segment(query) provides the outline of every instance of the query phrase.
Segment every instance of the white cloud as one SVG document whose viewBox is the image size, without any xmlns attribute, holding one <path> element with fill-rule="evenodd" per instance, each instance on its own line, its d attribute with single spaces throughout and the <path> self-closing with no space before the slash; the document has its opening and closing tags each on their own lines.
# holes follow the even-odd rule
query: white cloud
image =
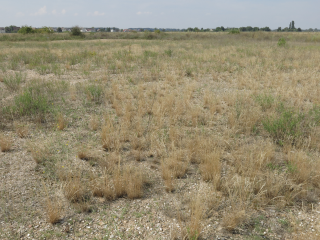
<svg viewBox="0 0 320 240">
<path fill-rule="evenodd" d="M 63 14 L 67 13 L 66 12 L 66 10 L 64 9 L 60 12 Z"/>
<path fill-rule="evenodd" d="M 91 12 L 87 13 L 87 16 L 102 16 L 106 14 L 104 13 L 102 13 L 98 11 L 96 11 L 92 13 Z"/>
<path fill-rule="evenodd" d="M 47 14 L 47 10 L 46 6 L 45 6 L 41 8 L 35 13 L 30 15 L 36 16 L 40 15 L 44 15 Z"/>
<path fill-rule="evenodd" d="M 52 13 L 52 14 L 56 15 L 54 14 L 57 14 L 57 11 L 55 10 L 53 10 Z"/>
<path fill-rule="evenodd" d="M 135 14 L 140 15 L 150 15 L 153 13 L 151 12 L 142 12 L 140 11 Z"/>
<path fill-rule="evenodd" d="M 102 16 L 106 14 L 104 13 L 100 13 L 97 11 L 96 11 L 92 14 L 95 16 Z"/>
</svg>

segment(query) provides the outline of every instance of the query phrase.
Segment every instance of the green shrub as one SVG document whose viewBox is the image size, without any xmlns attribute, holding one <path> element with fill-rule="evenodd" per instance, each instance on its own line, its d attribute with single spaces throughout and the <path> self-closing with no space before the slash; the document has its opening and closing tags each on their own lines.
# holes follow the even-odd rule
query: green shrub
<svg viewBox="0 0 320 240">
<path fill-rule="evenodd" d="M 231 29 L 229 32 L 229 34 L 240 34 L 240 30 L 238 29 Z"/>
<path fill-rule="evenodd" d="M 263 111 L 267 111 L 266 110 L 271 108 L 273 105 L 275 101 L 274 97 L 272 95 L 268 94 L 260 94 L 255 97 L 255 101 L 261 106 Z"/>
<path fill-rule="evenodd" d="M 165 50 L 165 54 L 170 57 L 172 57 L 173 52 L 170 48 L 169 50 Z"/>
<path fill-rule="evenodd" d="M 3 108 L 3 114 L 9 117 L 13 115 L 20 116 L 30 116 L 37 115 L 43 116 L 47 113 L 52 112 L 53 108 L 53 102 L 59 100 L 64 101 L 63 94 L 68 91 L 70 85 L 63 81 L 58 81 L 50 82 L 52 81 L 35 80 L 31 80 L 21 93 L 15 96 L 14 100 L 12 104 Z"/>
<path fill-rule="evenodd" d="M 277 45 L 278 43 L 278 46 L 282 47 L 286 46 L 286 39 L 283 37 L 279 39 Z"/>
<path fill-rule="evenodd" d="M 153 34 L 149 31 L 144 31 L 144 37 L 142 38 L 146 39 L 151 40 L 155 38 L 156 38 L 155 34 Z"/>
<path fill-rule="evenodd" d="M 48 112 L 50 107 L 48 99 L 46 95 L 42 92 L 40 88 L 32 87 L 28 87 L 26 90 L 15 98 L 15 105 L 13 109 L 19 114 L 22 115 L 27 115 L 44 114 Z"/>
<path fill-rule="evenodd" d="M 26 26 L 28 25 L 21 27 L 18 32 L 18 33 L 22 34 L 26 34 L 35 33 L 36 31 L 30 26 Z"/>
<path fill-rule="evenodd" d="M 103 97 L 103 90 L 101 86 L 99 85 L 90 85 L 86 87 L 86 89 L 87 97 L 92 101 L 98 104 L 102 103 Z"/>
<path fill-rule="evenodd" d="M 73 28 L 72 26 L 71 33 L 69 33 L 73 36 L 83 36 L 84 35 L 81 31 L 81 30 L 78 26 L 74 26 Z"/>
<path fill-rule="evenodd" d="M 36 29 L 36 33 L 49 34 L 50 34 L 54 33 L 53 29 L 52 29 L 48 27 L 45 26 L 40 29 Z"/>
<path fill-rule="evenodd" d="M 294 143 L 307 132 L 305 131 L 308 126 L 306 122 L 306 115 L 303 113 L 297 113 L 292 109 L 287 109 L 281 105 L 278 110 L 279 114 L 275 117 L 269 117 L 262 121 L 263 126 L 266 131 L 273 137 L 275 141 L 281 145 L 286 141 L 291 141 L 289 142 Z"/>
</svg>

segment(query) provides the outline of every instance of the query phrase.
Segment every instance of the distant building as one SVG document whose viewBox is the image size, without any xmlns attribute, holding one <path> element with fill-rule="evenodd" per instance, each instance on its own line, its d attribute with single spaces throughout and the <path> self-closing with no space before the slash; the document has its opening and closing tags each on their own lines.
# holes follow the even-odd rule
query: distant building
<svg viewBox="0 0 320 240">
<path fill-rule="evenodd" d="M 121 30 L 118 28 L 113 27 L 113 29 L 112 27 L 110 31 L 113 32 L 119 32 Z"/>
<path fill-rule="evenodd" d="M 12 30 L 12 32 L 18 32 L 20 29 L 20 27 L 13 27 Z"/>
<path fill-rule="evenodd" d="M 0 27 L 0 33 L 5 33 L 5 28 L 4 27 Z"/>
</svg>

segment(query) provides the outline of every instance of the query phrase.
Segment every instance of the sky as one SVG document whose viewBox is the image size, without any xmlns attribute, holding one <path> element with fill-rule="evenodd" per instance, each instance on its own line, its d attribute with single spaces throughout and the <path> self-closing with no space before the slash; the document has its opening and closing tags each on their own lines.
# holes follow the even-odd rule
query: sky
<svg viewBox="0 0 320 240">
<path fill-rule="evenodd" d="M 26 25 L 34 27 L 50 26 L 53 27 L 71 27 L 77 25 L 81 27 L 116 27 L 124 29 L 127 28 L 155 28 L 186 28 L 190 27 L 207 28 L 215 28 L 219 26 L 230 27 L 252 26 L 253 27 L 269 27 L 273 29 L 280 27 L 289 27 L 290 21 L 294 20 L 296 28 L 308 29 L 309 28 L 320 28 L 320 0 L 112 0 L 49 0 L 0 0 L 0 27 L 12 25 L 21 26 Z"/>
</svg>

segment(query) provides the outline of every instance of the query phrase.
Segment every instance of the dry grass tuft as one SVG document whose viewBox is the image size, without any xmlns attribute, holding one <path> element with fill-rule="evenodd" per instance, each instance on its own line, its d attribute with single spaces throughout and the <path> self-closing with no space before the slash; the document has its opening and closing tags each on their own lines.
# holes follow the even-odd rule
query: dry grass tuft
<svg viewBox="0 0 320 240">
<path fill-rule="evenodd" d="M 143 196 L 143 186 L 145 182 L 144 177 L 140 168 L 127 167 L 124 169 L 124 173 L 125 179 L 124 178 L 125 186 L 125 190 L 127 195 L 129 199 L 133 199 L 140 198 Z"/>
<path fill-rule="evenodd" d="M 74 101 L 77 99 L 77 93 L 75 87 L 71 87 L 73 88 L 70 88 L 70 98 L 73 102 Z"/>
<path fill-rule="evenodd" d="M 65 196 L 70 202 L 75 203 L 80 203 L 85 201 L 89 199 L 90 197 L 89 193 L 83 181 L 82 182 L 79 176 L 75 176 L 68 179 L 63 187 L 64 194 Z"/>
<path fill-rule="evenodd" d="M 67 122 L 67 121 L 61 113 L 59 113 L 57 117 L 57 129 L 61 131 L 62 130 L 66 128 L 68 123 Z"/>
<path fill-rule="evenodd" d="M 221 172 L 221 164 L 220 160 L 221 156 L 221 150 L 215 150 L 214 152 L 206 154 L 205 155 L 200 165 L 200 170 L 204 181 L 213 181 L 215 186 L 217 186 L 220 184 Z"/>
<path fill-rule="evenodd" d="M 113 175 L 113 182 L 115 195 L 117 198 L 124 197 L 126 194 L 126 188 L 125 184 L 126 184 L 123 174 L 123 173 L 120 168 L 119 166 L 117 170 L 116 169 Z"/>
<path fill-rule="evenodd" d="M 306 153 L 302 151 L 290 151 L 288 154 L 288 164 L 287 162 L 288 171 L 291 176 L 297 184 L 305 184 L 310 180 L 313 175 L 312 173 L 314 170 L 312 165 Z"/>
<path fill-rule="evenodd" d="M 44 159 L 47 159 L 49 152 L 49 151 L 46 145 L 39 143 L 28 144 L 28 151 L 32 153 L 31 154 L 36 163 L 39 164 L 44 163 L 42 162 L 46 160 Z"/>
<path fill-rule="evenodd" d="M 14 123 L 15 130 L 17 134 L 20 138 L 24 138 L 28 136 L 29 132 L 29 129 L 27 125 L 17 124 L 19 123 Z"/>
<path fill-rule="evenodd" d="M 114 200 L 115 196 L 115 192 L 110 183 L 109 176 L 106 175 L 103 179 L 99 178 L 94 180 L 93 184 L 92 185 L 93 190 L 92 191 L 94 197 L 103 197 L 107 200 Z"/>
<path fill-rule="evenodd" d="M 12 144 L 12 140 L 2 135 L 1 137 L 0 135 L 0 148 L 2 152 L 9 152 L 11 150 Z"/>
<path fill-rule="evenodd" d="M 105 150 L 110 151 L 115 149 L 118 150 L 120 145 L 119 136 L 116 131 L 112 124 L 110 124 L 102 127 L 101 137 L 102 145 L 102 146 Z"/>
<path fill-rule="evenodd" d="M 222 221 L 222 225 L 227 231 L 232 232 L 242 223 L 245 221 L 246 217 L 246 210 L 232 209 L 230 211 L 226 212 L 223 216 Z"/>
<path fill-rule="evenodd" d="M 141 150 L 132 150 L 132 155 L 134 159 L 134 160 L 139 162 L 143 160 L 144 158 Z"/>
<path fill-rule="evenodd" d="M 100 124 L 100 122 L 98 118 L 98 116 L 92 116 L 89 122 L 89 128 L 94 131 L 95 131 L 99 128 Z"/>
<path fill-rule="evenodd" d="M 83 147 L 80 147 L 77 153 L 79 159 L 89 161 L 89 160 L 93 160 L 95 158 L 93 153 L 89 152 L 91 151 L 89 150 L 85 147 L 81 146 Z"/>
<path fill-rule="evenodd" d="M 184 157 L 182 152 L 180 151 L 175 151 L 172 155 L 171 157 L 164 159 L 161 163 L 162 172 L 162 176 L 164 180 L 167 180 L 169 177 L 170 176 L 174 178 L 180 178 L 184 177 L 188 169 L 189 164 L 189 160 L 185 158 Z"/>
<path fill-rule="evenodd" d="M 60 222 L 60 221 L 62 217 L 62 208 L 60 203 L 58 199 L 56 199 L 52 200 L 48 197 L 46 201 L 46 205 L 45 208 L 47 215 L 47 221 L 52 224 L 56 224 L 56 223 Z"/>
<path fill-rule="evenodd" d="M 191 212 L 190 220 L 187 228 L 188 238 L 189 239 L 198 239 L 201 233 L 202 229 L 201 220 L 202 222 L 203 217 L 203 213 L 204 207 L 203 198 L 199 192 L 197 196 L 196 196 L 192 199 L 190 204 Z"/>
</svg>

